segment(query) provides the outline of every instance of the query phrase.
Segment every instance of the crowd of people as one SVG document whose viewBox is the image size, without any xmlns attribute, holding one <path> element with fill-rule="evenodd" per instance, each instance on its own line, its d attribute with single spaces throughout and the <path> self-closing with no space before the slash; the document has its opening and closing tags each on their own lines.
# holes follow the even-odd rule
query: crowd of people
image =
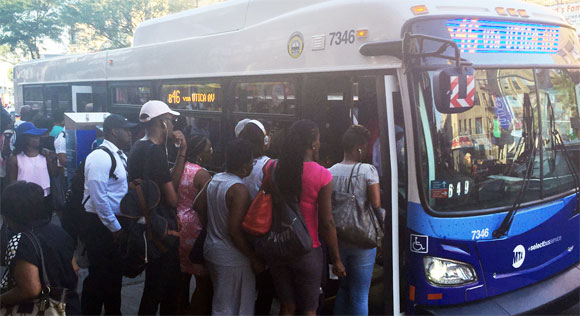
<svg viewBox="0 0 580 316">
<path fill-rule="evenodd" d="M 326 263 L 332 264 L 332 273 L 340 278 L 340 286 L 334 307 L 335 315 L 368 315 L 368 296 L 377 250 L 360 248 L 341 239 L 334 228 L 332 191 L 350 192 L 376 207 L 381 205 L 378 172 L 372 164 L 363 163 L 372 145 L 371 133 L 363 126 L 353 125 L 342 136 L 343 160 L 328 169 L 319 164 L 320 132 L 317 124 L 309 120 L 297 120 L 288 129 L 277 160 L 266 156 L 270 143 L 265 124 L 252 118 L 238 121 L 234 131 L 236 139 L 227 144 L 224 172 L 214 174 L 203 167 L 213 159 L 212 143 L 207 136 L 173 129 L 180 113 L 171 110 L 163 101 L 148 101 L 140 109 L 139 120 L 145 136 L 133 143 L 132 133 L 137 125 L 120 115 L 110 114 L 101 126 L 104 139 L 85 159 L 82 171 L 84 178 L 82 229 L 79 236 L 90 262 L 81 293 L 76 291 L 78 269 L 74 253 L 77 242 L 58 225 L 51 223 L 55 207 L 53 190 L 55 179 L 64 179 L 66 162 L 65 132 L 62 113 L 55 114 L 56 124 L 43 124 L 42 120 L 33 121 L 23 113 L 16 127 L 3 113 L 1 138 L 3 166 L 2 192 L 2 264 L 8 265 L 2 281 L 0 301 L 3 306 L 21 304 L 39 296 L 44 289 L 39 255 L 27 234 L 32 232 L 39 240 L 51 286 L 68 289 L 66 314 L 121 315 L 122 262 L 118 244 L 126 233 L 128 218 L 122 215 L 122 201 L 136 179 L 152 180 L 159 189 L 159 204 L 171 210 L 178 223 L 178 242 L 146 261 L 144 288 L 139 308 L 139 315 L 166 315 L 189 314 L 237 315 L 270 314 L 274 296 L 280 301 L 280 315 L 306 314 L 316 315 Z M 268 170 L 275 170 L 276 184 L 282 196 L 297 203 L 312 241 L 312 250 L 291 260 L 259 257 L 242 225 L 252 201 L 257 196 Z M 168 148 L 176 153 L 174 162 L 168 163 Z M 195 278 L 195 291 L 189 296 L 190 278 Z"/>
</svg>

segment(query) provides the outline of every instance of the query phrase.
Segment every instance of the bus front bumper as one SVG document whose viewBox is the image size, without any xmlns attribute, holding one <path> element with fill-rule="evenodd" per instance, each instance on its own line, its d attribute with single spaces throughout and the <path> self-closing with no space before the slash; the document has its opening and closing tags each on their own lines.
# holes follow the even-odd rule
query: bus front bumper
<svg viewBox="0 0 580 316">
<path fill-rule="evenodd" d="M 442 308 L 425 306 L 418 306 L 416 311 L 420 314 L 445 315 L 506 315 L 529 314 L 553 314 L 566 309 L 575 304 L 580 300 L 580 263 L 577 264 L 566 270 L 550 278 L 538 283 L 522 288 L 518 290 L 480 301 L 473 303 Z"/>
</svg>

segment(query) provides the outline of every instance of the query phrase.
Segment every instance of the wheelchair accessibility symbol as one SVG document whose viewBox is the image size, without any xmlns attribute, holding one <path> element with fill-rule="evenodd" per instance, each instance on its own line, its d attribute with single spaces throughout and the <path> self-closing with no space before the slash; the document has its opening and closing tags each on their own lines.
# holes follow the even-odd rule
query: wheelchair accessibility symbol
<svg viewBox="0 0 580 316">
<path fill-rule="evenodd" d="M 427 253 L 428 251 L 428 236 L 411 234 L 410 237 L 410 249 L 412 252 L 421 253 Z"/>
</svg>

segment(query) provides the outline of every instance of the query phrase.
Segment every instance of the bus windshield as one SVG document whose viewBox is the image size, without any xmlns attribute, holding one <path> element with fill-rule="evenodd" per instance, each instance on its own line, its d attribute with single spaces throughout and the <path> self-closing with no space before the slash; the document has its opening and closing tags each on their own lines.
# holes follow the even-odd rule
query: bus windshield
<svg viewBox="0 0 580 316">
<path fill-rule="evenodd" d="M 438 112 L 433 102 L 432 88 L 433 72 L 429 71 L 415 73 L 414 80 L 417 118 L 420 122 L 420 164 L 425 198 L 432 210 L 444 212 L 469 211 L 509 207 L 513 205 L 526 179 L 526 189 L 519 199 L 520 204 L 566 192 L 576 187 L 571 169 L 578 169 L 580 158 L 580 122 L 579 113 L 580 71 L 565 69 L 482 69 L 475 72 L 475 104 L 471 109 L 459 114 L 446 114 Z M 525 179 L 527 167 L 533 167 L 531 175 Z M 556 138 L 554 130 L 561 136 L 561 142 Z M 573 166 L 565 162 L 568 156 Z M 560 144 L 565 144 L 566 152 Z"/>
</svg>

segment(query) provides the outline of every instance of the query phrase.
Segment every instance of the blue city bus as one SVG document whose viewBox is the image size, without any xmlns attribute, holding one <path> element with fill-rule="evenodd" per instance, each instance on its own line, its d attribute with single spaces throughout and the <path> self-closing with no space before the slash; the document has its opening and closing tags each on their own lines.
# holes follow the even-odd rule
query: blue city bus
<svg viewBox="0 0 580 316">
<path fill-rule="evenodd" d="M 408 64 L 409 108 L 405 122 L 414 129 L 406 135 L 413 145 L 408 147 L 408 173 L 406 210 L 406 233 L 401 244 L 408 253 L 404 261 L 407 278 L 407 313 L 450 314 L 492 314 L 551 313 L 579 301 L 579 249 L 580 205 L 578 171 L 580 167 L 579 91 L 580 85 L 576 32 L 564 26 L 525 21 L 514 21 L 486 18 L 431 17 L 408 22 L 403 29 L 403 62 Z M 400 43 L 367 43 L 368 53 L 387 50 Z"/>
<path fill-rule="evenodd" d="M 14 66 L 16 108 L 27 104 L 48 114 L 56 108 L 74 112 L 110 111 L 136 120 L 141 105 L 151 99 L 163 100 L 182 115 L 184 122 L 211 139 L 215 152 L 211 170 L 221 171 L 225 143 L 234 137 L 233 128 L 241 118 L 262 120 L 270 135 L 269 156 L 275 158 L 286 127 L 304 117 L 318 122 L 326 161 L 341 161 L 340 136 L 353 123 L 367 126 L 372 135 L 368 158 L 380 169 L 383 207 L 388 210 L 383 248 L 385 314 L 497 314 L 552 313 L 578 301 L 580 281 L 579 253 L 580 85 L 580 45 L 576 31 L 562 17 L 547 8 L 515 1 L 458 1 L 324 0 L 302 1 L 234 0 L 143 22 L 137 28 L 130 48 L 32 61 Z"/>
</svg>

